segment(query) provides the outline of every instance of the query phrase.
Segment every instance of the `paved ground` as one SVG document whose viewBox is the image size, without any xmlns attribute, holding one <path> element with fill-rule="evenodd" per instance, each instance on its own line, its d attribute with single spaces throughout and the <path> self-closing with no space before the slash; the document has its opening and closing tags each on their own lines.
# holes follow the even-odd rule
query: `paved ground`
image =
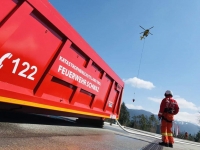
<svg viewBox="0 0 200 150">
<path fill-rule="evenodd" d="M 106 123 L 103 129 L 91 127 L 86 125 L 81 125 L 76 123 L 58 119 L 40 116 L 28 115 L 15 115 L 8 113 L 7 114 L 0 112 L 0 150 L 140 150 L 145 148 L 145 147 L 153 145 L 161 149 L 170 149 L 157 146 L 158 138 L 154 138 L 146 136 L 140 135 L 138 131 L 134 134 L 129 133 L 122 130 L 118 127 L 113 125 L 113 127 Z M 199 150 L 200 148 L 189 143 L 188 145 L 186 144 L 177 143 L 174 145 L 174 149 L 179 150 Z"/>
</svg>

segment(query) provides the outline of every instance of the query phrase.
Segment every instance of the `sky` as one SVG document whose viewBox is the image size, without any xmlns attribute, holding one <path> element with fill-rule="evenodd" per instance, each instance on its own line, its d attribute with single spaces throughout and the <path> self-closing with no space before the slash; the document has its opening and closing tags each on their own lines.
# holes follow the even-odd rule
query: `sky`
<svg viewBox="0 0 200 150">
<path fill-rule="evenodd" d="M 175 120 L 186 121 L 193 123 L 198 123 L 200 107 L 199 93 L 200 87 L 200 19 L 200 0 L 195 0 L 191 1 L 185 0 L 178 1 L 170 0 L 166 1 L 154 0 L 92 0 L 48 0 L 85 40 L 125 83 L 123 97 L 123 101 L 129 109 L 142 109 L 153 113 L 158 114 L 160 103 L 164 96 L 165 90 L 172 90 L 174 99 L 178 102 L 180 109 L 179 114 L 175 116 Z M 144 31 L 140 26 L 146 29 L 153 27 L 150 31 L 153 35 L 149 35 L 145 40 L 140 40 L 140 33 Z M 135 102 L 131 101 L 135 98 Z"/>
</svg>

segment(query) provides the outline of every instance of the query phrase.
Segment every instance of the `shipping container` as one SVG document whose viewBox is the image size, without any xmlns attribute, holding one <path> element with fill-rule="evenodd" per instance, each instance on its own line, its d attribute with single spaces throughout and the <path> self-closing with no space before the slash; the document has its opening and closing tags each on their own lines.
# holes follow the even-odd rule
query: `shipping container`
<svg viewBox="0 0 200 150">
<path fill-rule="evenodd" d="M 118 76 L 106 63 L 75 30 L 58 12 L 47 0 L 1 0 L 0 3 L 0 109 L 30 113 L 66 116 L 77 117 L 89 119 L 94 119 L 101 124 L 104 118 L 118 118 L 122 99 L 122 95 L 124 87 L 124 83 Z"/>
</svg>

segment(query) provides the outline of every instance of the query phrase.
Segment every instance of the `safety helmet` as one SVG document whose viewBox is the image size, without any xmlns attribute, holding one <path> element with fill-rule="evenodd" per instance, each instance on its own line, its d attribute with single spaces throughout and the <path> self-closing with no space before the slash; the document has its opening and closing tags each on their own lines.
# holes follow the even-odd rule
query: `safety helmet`
<svg viewBox="0 0 200 150">
<path fill-rule="evenodd" d="M 173 95 L 172 91 L 168 90 L 167 90 L 164 95 L 167 96 L 173 96 Z"/>
</svg>

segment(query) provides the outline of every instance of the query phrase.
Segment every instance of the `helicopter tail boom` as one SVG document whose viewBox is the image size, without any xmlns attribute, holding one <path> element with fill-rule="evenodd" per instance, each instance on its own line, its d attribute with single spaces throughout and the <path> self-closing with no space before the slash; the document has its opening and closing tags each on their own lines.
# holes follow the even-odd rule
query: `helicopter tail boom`
<svg viewBox="0 0 200 150">
<path fill-rule="evenodd" d="M 145 36 L 141 36 L 140 39 L 142 40 L 144 37 Z"/>
</svg>

